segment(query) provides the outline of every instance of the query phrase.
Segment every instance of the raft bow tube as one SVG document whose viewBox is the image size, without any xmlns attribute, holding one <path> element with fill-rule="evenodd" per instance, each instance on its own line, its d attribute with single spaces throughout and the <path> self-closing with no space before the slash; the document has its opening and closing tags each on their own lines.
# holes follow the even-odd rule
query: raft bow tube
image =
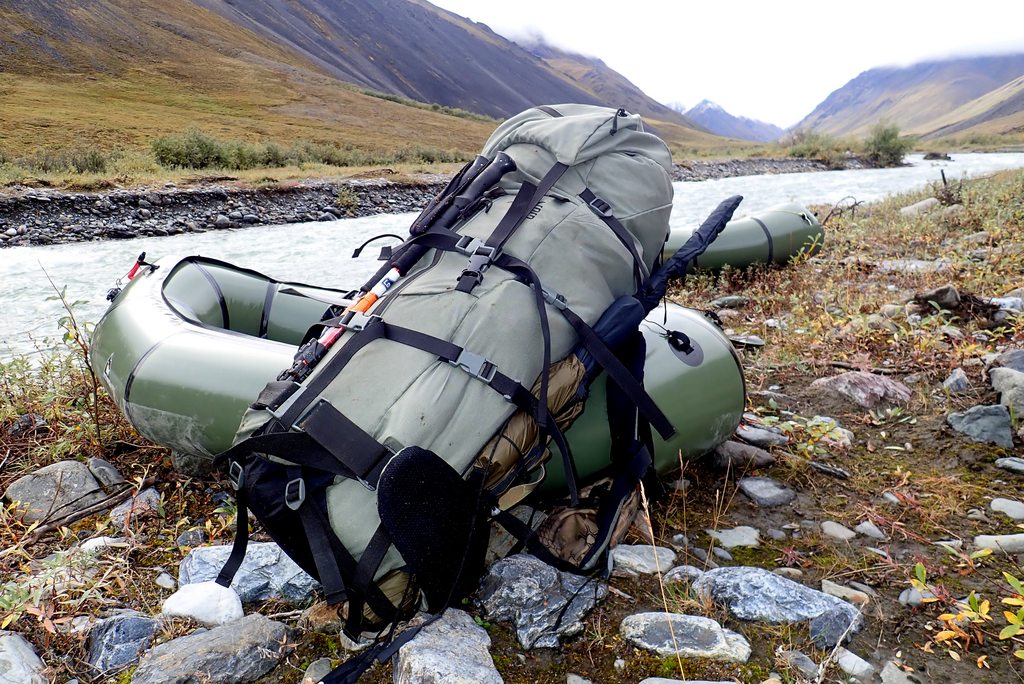
<svg viewBox="0 0 1024 684">
<path fill-rule="evenodd" d="M 821 248 L 824 238 L 824 229 L 814 214 L 804 207 L 795 203 L 779 204 L 746 217 L 729 221 L 724 230 L 695 262 L 695 269 L 719 269 L 726 265 L 741 268 L 757 263 L 773 263 L 784 265 L 801 253 L 816 254 Z M 666 258 L 670 257 L 692 234 L 692 230 L 672 230 L 665 247 Z"/>
<path fill-rule="evenodd" d="M 296 348 L 310 326 L 320 321 L 329 304 L 351 304 L 345 291 L 277 281 L 262 274 L 212 259 L 193 257 L 167 257 L 142 270 L 118 295 L 94 329 L 91 357 L 102 383 L 127 418 L 142 436 L 184 454 L 209 458 L 229 448 L 243 414 L 267 383 L 291 365 Z M 662 474 L 678 466 L 680 457 L 695 458 L 727 439 L 738 426 L 745 402 L 745 387 L 740 363 L 727 337 L 701 313 L 671 303 L 652 312 L 641 326 L 647 344 L 644 386 L 677 428 L 677 434 L 665 443 L 655 434 L 655 465 Z M 604 376 L 594 383 L 584 412 L 566 434 L 582 478 L 600 473 L 609 464 L 610 439 L 607 420 Z M 552 458 L 542 490 L 561 493 L 565 490 L 561 459 Z"/>
<path fill-rule="evenodd" d="M 118 295 L 94 329 L 90 357 L 101 381 L 129 422 L 147 439 L 186 454 L 210 457 L 230 447 L 242 414 L 269 381 L 290 364 L 296 348 L 309 326 L 319 321 L 330 302 L 348 306 L 346 291 L 277 281 L 262 274 L 212 259 L 194 256 L 161 258 L 153 267 L 143 267 Z"/>
</svg>

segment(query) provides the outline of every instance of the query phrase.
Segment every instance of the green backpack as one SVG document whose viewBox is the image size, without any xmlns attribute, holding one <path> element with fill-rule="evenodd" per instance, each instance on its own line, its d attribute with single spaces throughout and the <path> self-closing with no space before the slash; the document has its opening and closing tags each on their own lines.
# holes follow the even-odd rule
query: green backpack
<svg viewBox="0 0 1024 684">
<path fill-rule="evenodd" d="M 551 563 L 580 572 L 600 572 L 609 548 L 626 529 L 639 480 L 651 466 L 643 438 L 648 423 L 667 439 L 674 429 L 642 389 L 643 339 L 636 329 L 651 306 L 650 277 L 668 234 L 672 197 L 670 153 L 662 141 L 644 130 L 639 116 L 596 106 L 560 105 L 533 108 L 500 124 L 481 152 L 416 219 L 404 244 L 383 252 L 384 265 L 362 289 L 362 310 L 331 311 L 296 354 L 295 364 L 267 386 L 243 418 L 233 449 L 221 455 L 238 490 L 239 510 L 251 509 L 282 548 L 322 584 L 328 602 L 341 605 L 349 636 L 394 622 L 421 606 L 436 612 L 476 587 L 491 519 L 522 537 L 527 549 Z M 582 493 L 563 433 L 583 408 L 590 383 L 602 370 L 608 374 L 612 445 L 606 480 Z M 505 512 L 539 485 L 553 443 L 566 469 L 569 505 L 590 514 L 559 529 L 530 530 Z M 218 581 L 227 586 L 244 555 L 247 519 L 240 515 L 235 548 Z"/>
</svg>

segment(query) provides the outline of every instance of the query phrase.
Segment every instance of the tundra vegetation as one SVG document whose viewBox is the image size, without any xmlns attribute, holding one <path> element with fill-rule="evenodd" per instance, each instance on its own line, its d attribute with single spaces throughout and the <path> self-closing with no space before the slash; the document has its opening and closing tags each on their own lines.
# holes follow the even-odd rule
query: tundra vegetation
<svg viewBox="0 0 1024 684">
<path fill-rule="evenodd" d="M 650 503 L 650 518 L 656 543 L 669 547 L 680 533 L 690 540 L 678 561 L 705 567 L 715 542 L 709 532 L 746 524 L 785 531 L 753 548 L 735 547 L 727 564 L 789 570 L 805 584 L 860 582 L 872 592 L 861 607 L 867 625 L 846 647 L 865 656 L 879 652 L 934 681 L 1019 682 L 1024 645 L 1020 556 L 975 550 L 971 541 L 978 534 L 1017 532 L 1018 525 L 988 510 L 993 497 L 1020 498 L 1020 476 L 992 466 L 1007 450 L 971 442 L 944 426 L 947 413 L 997 401 L 985 377 L 985 355 L 1024 344 L 1024 316 L 1014 314 L 994 323 L 980 298 L 1003 295 L 1024 273 L 1024 171 L 966 182 L 954 192 L 941 187 L 830 212 L 825 249 L 817 257 L 798 256 L 789 266 L 695 275 L 669 295 L 682 304 L 704 308 L 721 295 L 742 294 L 749 302 L 722 319 L 734 332 L 761 336 L 764 347 L 742 349 L 751 415 L 789 435 L 789 445 L 771 448 L 775 464 L 723 470 L 682 454 L 682 474 L 691 484 Z M 229 542 L 235 514 L 224 478 L 192 478 L 173 471 L 169 452 L 140 438 L 95 383 L 84 356 L 89 325 L 66 317 L 57 330 L 67 347 L 2 361 L 0 380 L 0 491 L 20 476 L 60 460 L 102 457 L 124 473 L 129 491 L 152 482 L 160 493 L 160 510 L 117 531 L 104 512 L 47 529 L 25 521 L 11 503 L 0 509 L 0 627 L 25 635 L 42 655 L 50 680 L 88 680 L 83 623 L 122 606 L 155 615 L 168 592 L 155 583 L 162 570 L 172 573 L 188 549 L 174 542 L 183 531 L 200 527 L 209 543 Z M 776 671 L 784 682 L 804 681 L 782 652 L 800 649 L 821 666 L 821 682 L 845 681 L 832 652 L 812 645 L 806 624 L 777 625 L 743 622 L 693 593 L 686 583 L 662 585 L 650 575 L 612 580 L 613 593 L 586 617 L 584 631 L 559 649 L 522 652 L 509 625 L 478 619 L 492 637 L 491 655 L 506 682 L 564 682 L 569 672 L 596 681 L 637 681 L 650 676 L 760 683 Z M 646 610 L 666 610 L 712 617 L 750 639 L 754 652 L 745 664 L 656 656 L 628 644 L 618 631 L 622 617 Z M 850 368 L 904 381 L 912 390 L 909 400 L 870 410 L 811 389 L 811 381 Z M 305 630 L 298 624 L 298 613 L 269 602 L 248 607 L 294 626 L 290 652 L 264 681 L 297 681 L 310 661 L 326 656 L 336 663 L 346 655 L 335 637 Z M 758 510 L 737 491 L 737 479 L 745 475 L 768 475 L 799 493 L 798 506 Z M 963 307 L 928 306 L 922 315 L 883 317 L 876 312 L 948 283 L 957 288 Z M 817 524 L 828 519 L 851 527 L 869 520 L 886 538 L 873 543 L 841 542 L 823 534 Z M 95 535 L 122 536 L 123 546 L 104 550 L 86 567 L 68 549 Z M 907 215 L 899 208 L 942 192 L 951 209 Z M 943 390 L 941 382 L 956 368 L 965 370 L 969 387 L 963 394 Z M 161 643 L 196 627 L 177 619 L 164 623 L 155 640 Z M 884 259 L 943 263 L 942 269 L 884 269 Z M 847 445 L 813 416 L 829 415 L 854 434 Z M 917 605 L 902 605 L 897 598 L 909 588 L 922 592 Z M 391 682 L 389 665 L 372 670 L 367 681 Z M 130 681 L 129 668 L 116 681 Z"/>
</svg>

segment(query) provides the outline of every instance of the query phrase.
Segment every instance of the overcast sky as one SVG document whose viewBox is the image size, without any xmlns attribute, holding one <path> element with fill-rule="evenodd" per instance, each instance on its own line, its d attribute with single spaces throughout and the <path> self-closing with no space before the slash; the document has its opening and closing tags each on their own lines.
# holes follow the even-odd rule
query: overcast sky
<svg viewBox="0 0 1024 684">
<path fill-rule="evenodd" d="M 959 55 L 1024 52 L 1024 3 L 1020 0 L 858 0 L 848 3 L 794 0 L 745 1 L 703 0 L 699 3 L 680 0 L 431 0 L 435 4 L 484 24 L 510 39 L 539 34 L 557 47 L 598 57 L 659 102 L 680 102 L 690 108 L 703 99 L 712 100 L 730 112 L 787 127 L 798 122 L 833 91 L 869 68 L 888 65 L 906 65 L 927 59 Z"/>
</svg>

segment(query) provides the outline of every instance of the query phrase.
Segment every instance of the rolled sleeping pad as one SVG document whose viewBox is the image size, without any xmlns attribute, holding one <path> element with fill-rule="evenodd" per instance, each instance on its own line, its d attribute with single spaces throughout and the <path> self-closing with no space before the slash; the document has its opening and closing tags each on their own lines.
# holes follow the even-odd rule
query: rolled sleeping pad
<svg viewBox="0 0 1024 684">
<path fill-rule="evenodd" d="M 702 455 L 728 439 L 738 427 L 745 405 L 745 383 L 741 363 L 732 345 L 720 329 L 700 312 L 669 303 L 648 315 L 641 326 L 646 342 L 644 387 L 676 428 L 676 435 L 666 442 L 653 433 L 655 467 L 661 475 L 678 469 L 682 462 Z M 606 375 L 602 374 L 593 384 L 584 411 L 566 433 L 580 476 L 594 479 L 608 468 L 610 456 L 610 441 L 606 403 Z M 547 475 L 539 490 L 542 495 L 565 496 L 566 484 L 562 462 L 556 453 L 546 464 Z M 692 352 L 686 353 L 670 342 L 665 330 L 683 332 L 689 340 Z"/>
<path fill-rule="evenodd" d="M 805 251 L 812 255 L 820 250 L 824 240 L 824 230 L 814 214 L 800 204 L 789 203 L 778 205 L 743 218 L 730 220 L 724 230 L 697 260 L 696 269 L 719 269 L 726 265 L 736 268 L 743 268 L 756 263 L 768 263 L 787 264 L 792 258 Z M 669 258 L 692 234 L 693 230 L 672 230 L 665 247 L 665 259 Z"/>
<path fill-rule="evenodd" d="M 156 270 L 143 269 L 116 298 L 95 328 L 90 355 L 101 381 L 128 420 L 147 439 L 187 455 L 210 458 L 230 447 L 243 413 L 269 381 L 292 363 L 293 354 L 309 326 L 319 321 L 329 304 L 347 305 L 351 301 L 343 291 L 291 283 L 281 283 L 256 272 L 202 257 L 159 259 Z M 680 449 L 686 458 L 705 452 L 730 436 L 738 424 L 744 401 L 743 375 L 729 341 L 701 313 L 670 304 L 651 313 L 642 325 L 647 344 L 645 386 L 679 431 L 668 443 L 658 442 L 656 458 L 659 471 L 670 470 L 678 464 Z M 585 412 L 567 433 L 582 478 L 590 477 L 608 465 L 610 443 L 605 406 L 605 381 L 602 375 L 592 387 Z M 686 333 L 695 351 L 689 355 L 672 348 L 661 327 Z M 565 492 L 560 459 L 550 459 L 547 491 Z"/>
</svg>

